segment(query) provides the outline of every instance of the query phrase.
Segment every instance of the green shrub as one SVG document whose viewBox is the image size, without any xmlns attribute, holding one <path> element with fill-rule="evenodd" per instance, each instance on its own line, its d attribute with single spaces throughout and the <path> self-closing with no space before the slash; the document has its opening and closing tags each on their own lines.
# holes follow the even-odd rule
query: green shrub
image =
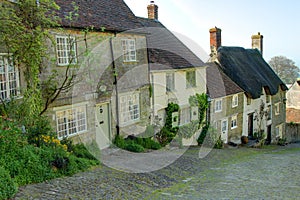
<svg viewBox="0 0 300 200">
<path fill-rule="evenodd" d="M 287 145 L 286 144 L 287 139 L 285 138 L 279 138 L 277 144 L 281 146 Z"/>
<path fill-rule="evenodd" d="M 146 148 L 147 149 L 150 149 L 157 150 L 161 148 L 161 145 L 157 142 L 150 138 L 142 138 L 133 136 L 125 139 L 121 136 L 119 136 L 117 135 L 114 140 L 114 144 L 118 147 L 129 151 L 136 152 L 144 152 Z"/>
<path fill-rule="evenodd" d="M 222 139 L 221 140 L 221 136 L 219 136 L 219 137 L 215 143 L 214 148 L 218 149 L 222 149 L 224 145 L 224 143 Z"/>
<path fill-rule="evenodd" d="M 76 157 L 81 158 L 85 158 L 89 160 L 97 160 L 88 150 L 85 146 L 84 144 L 77 144 L 73 146 L 73 153 Z"/>
<path fill-rule="evenodd" d="M 141 145 L 142 146 L 146 149 L 150 149 L 157 150 L 161 148 L 161 146 L 158 142 L 154 141 L 151 137 L 144 138 L 136 137 L 135 138 L 133 141 L 137 144 Z"/>
<path fill-rule="evenodd" d="M 13 197 L 17 191 L 17 186 L 10 176 L 9 171 L 5 170 L 1 165 L 0 167 L 0 200 L 8 199 Z"/>
<path fill-rule="evenodd" d="M 143 152 L 145 151 L 144 147 L 131 141 L 129 143 L 128 141 L 125 147 L 126 150 L 133 152 Z"/>
<path fill-rule="evenodd" d="M 70 175 L 76 172 L 86 169 L 91 166 L 99 164 L 99 163 L 86 149 L 83 145 L 73 145 L 70 143 L 67 149 L 67 145 L 63 144 L 58 140 L 51 136 L 47 135 L 39 135 L 39 143 L 28 143 L 27 137 L 28 135 L 22 133 L 16 124 L 10 120 L 5 120 L 0 117 L 0 166 L 2 166 L 7 170 L 8 170 L 11 177 L 18 185 L 22 185 L 40 182 L 65 175 Z M 73 149 L 72 153 L 67 151 L 68 148 Z"/>
<path fill-rule="evenodd" d="M 170 131 L 167 127 L 163 127 L 160 132 L 156 135 L 156 139 L 158 140 L 161 145 L 161 146 L 165 146 L 171 142 L 172 140 L 176 135 L 176 134 Z"/>
<path fill-rule="evenodd" d="M 118 147 L 122 149 L 126 149 L 125 148 L 126 143 L 123 137 L 119 135 L 116 135 L 114 140 L 113 143 L 114 144 Z"/>
<path fill-rule="evenodd" d="M 202 145 L 209 129 L 209 125 L 205 125 L 207 126 L 204 126 L 197 140 L 198 145 Z"/>
<path fill-rule="evenodd" d="M 45 117 L 39 117 L 41 118 L 37 119 L 36 120 L 32 126 L 28 127 L 26 127 L 26 133 L 28 140 L 28 141 L 30 144 L 34 144 L 38 146 L 40 146 L 40 140 L 37 140 L 37 138 L 39 138 L 42 136 L 50 136 L 56 138 L 56 134 L 53 130 L 48 119 Z"/>
</svg>

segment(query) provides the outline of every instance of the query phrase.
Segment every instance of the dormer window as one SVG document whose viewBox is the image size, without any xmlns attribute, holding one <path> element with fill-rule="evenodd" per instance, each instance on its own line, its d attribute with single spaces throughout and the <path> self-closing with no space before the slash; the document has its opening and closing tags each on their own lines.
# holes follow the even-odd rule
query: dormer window
<svg viewBox="0 0 300 200">
<path fill-rule="evenodd" d="M 126 62 L 135 62 L 136 60 L 136 51 L 135 40 L 133 39 L 123 39 L 122 41 L 121 39 L 123 54 L 123 61 Z"/>
</svg>

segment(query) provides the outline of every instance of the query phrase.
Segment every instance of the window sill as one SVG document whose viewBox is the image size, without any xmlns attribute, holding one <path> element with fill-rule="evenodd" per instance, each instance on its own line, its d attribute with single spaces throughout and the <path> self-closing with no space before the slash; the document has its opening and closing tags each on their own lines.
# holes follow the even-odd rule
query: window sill
<svg viewBox="0 0 300 200">
<path fill-rule="evenodd" d="M 140 62 L 137 60 L 133 61 L 123 61 L 123 64 L 128 64 L 128 65 L 132 64 L 136 64 Z"/>
</svg>

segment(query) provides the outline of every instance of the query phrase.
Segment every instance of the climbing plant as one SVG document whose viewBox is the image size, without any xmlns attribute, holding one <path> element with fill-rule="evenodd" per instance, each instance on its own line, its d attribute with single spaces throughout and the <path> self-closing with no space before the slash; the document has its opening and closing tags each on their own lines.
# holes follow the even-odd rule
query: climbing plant
<svg viewBox="0 0 300 200">
<path fill-rule="evenodd" d="M 41 83 L 39 78 L 40 72 L 43 67 L 43 61 L 47 56 L 45 39 L 50 37 L 48 30 L 52 27 L 57 25 L 57 19 L 53 11 L 59 9 L 54 0 L 41 0 L 38 5 L 37 2 L 33 0 L 21 0 L 16 3 L 12 3 L 8 1 L 2 1 L 0 8 L 0 25 L 1 29 L 0 36 L 0 45 L 8 54 L 12 55 L 14 61 L 14 65 L 19 67 L 24 74 L 26 85 L 22 92 L 23 97 L 22 106 L 22 115 L 27 122 L 27 123 L 31 122 L 38 117 L 42 109 L 43 104 L 42 99 Z"/>
<path fill-rule="evenodd" d="M 197 93 L 196 95 L 190 96 L 189 101 L 190 105 L 198 107 L 198 120 L 199 118 L 198 124 L 198 128 L 200 128 L 204 120 L 206 111 L 208 107 L 208 98 L 207 94 L 204 93 L 200 94 Z"/>
<path fill-rule="evenodd" d="M 163 147 L 164 146 L 171 142 L 174 138 L 176 135 L 178 131 L 178 126 L 173 127 L 173 121 L 176 120 L 177 120 L 178 123 L 178 115 L 175 116 L 172 114 L 178 112 L 180 107 L 179 106 L 178 104 L 174 103 L 170 102 L 172 103 L 169 103 L 167 108 L 166 109 L 166 118 L 164 127 L 156 134 L 156 138 L 160 143 Z"/>
</svg>

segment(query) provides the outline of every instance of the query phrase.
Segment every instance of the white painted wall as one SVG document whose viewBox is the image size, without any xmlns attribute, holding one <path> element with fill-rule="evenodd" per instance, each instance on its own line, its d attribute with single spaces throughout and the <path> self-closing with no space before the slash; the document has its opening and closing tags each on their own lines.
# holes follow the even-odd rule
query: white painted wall
<svg viewBox="0 0 300 200">
<path fill-rule="evenodd" d="M 162 71 L 163 70 L 157 71 L 151 71 L 151 82 L 153 90 L 153 96 L 152 107 L 154 115 L 157 115 L 159 110 L 166 108 L 169 102 L 177 103 L 181 107 L 189 106 L 189 97 L 197 93 L 201 94 L 202 93 L 206 93 L 206 70 L 204 66 L 200 68 L 191 68 L 189 69 L 196 69 L 196 87 L 192 88 L 186 88 L 186 70 L 175 70 L 174 69 Z M 175 88 L 174 92 L 166 92 L 166 74 L 170 72 L 174 72 Z"/>
<path fill-rule="evenodd" d="M 263 89 L 263 94 L 257 99 L 251 99 L 251 104 L 249 105 L 247 105 L 247 98 L 245 94 L 244 99 L 244 104 L 243 123 L 243 131 L 242 135 L 248 136 L 248 115 L 252 113 L 254 113 L 254 118 L 256 114 L 255 115 L 256 110 L 258 113 L 262 100 L 265 104 L 265 109 L 269 106 L 267 105 L 271 105 L 271 97 L 269 103 L 266 103 L 266 100 L 267 96 Z M 266 135 L 267 127 L 268 124 L 269 126 L 272 122 L 271 120 L 267 121 L 266 120 L 265 116 L 262 121 L 262 129 L 264 129 Z M 255 131 L 255 129 L 258 129 L 257 121 L 255 120 L 254 119 L 253 126 L 253 134 Z"/>
</svg>

